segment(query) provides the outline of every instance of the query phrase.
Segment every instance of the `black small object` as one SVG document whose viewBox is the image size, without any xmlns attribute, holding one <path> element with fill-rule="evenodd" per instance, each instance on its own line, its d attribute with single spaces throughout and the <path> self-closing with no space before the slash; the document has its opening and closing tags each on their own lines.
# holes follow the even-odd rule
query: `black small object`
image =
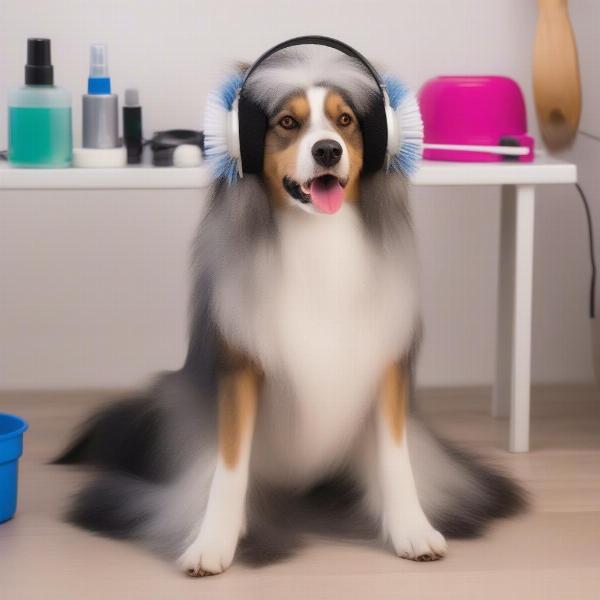
<svg viewBox="0 0 600 600">
<path fill-rule="evenodd" d="M 127 160 L 128 164 L 140 164 L 143 149 L 142 128 L 142 111 L 141 106 L 123 106 L 123 132 L 124 142 L 127 152 Z"/>
<path fill-rule="evenodd" d="M 51 52 L 50 39 L 44 38 L 29 38 L 27 42 L 27 63 L 25 67 L 25 81 L 26 85 L 53 85 L 53 67 L 51 63 Z"/>
<path fill-rule="evenodd" d="M 505 136 L 500 139 L 499 144 L 500 146 L 513 147 L 521 147 L 520 143 L 515 139 L 509 136 Z M 502 161 L 509 162 L 516 162 L 519 160 L 519 156 L 506 155 L 502 155 Z"/>
<path fill-rule="evenodd" d="M 155 133 L 151 141 L 151 148 L 153 155 L 152 163 L 156 166 L 172 166 L 174 152 L 177 147 L 184 144 L 197 145 L 202 152 L 204 148 L 204 135 L 202 131 L 178 129 L 173 130 L 168 130 Z"/>
<path fill-rule="evenodd" d="M 143 147 L 142 108 L 140 104 L 139 91 L 134 88 L 125 89 L 124 104 L 122 111 L 123 121 L 123 133 L 124 143 L 127 153 L 127 160 L 128 164 L 138 164 L 141 162 Z"/>
</svg>

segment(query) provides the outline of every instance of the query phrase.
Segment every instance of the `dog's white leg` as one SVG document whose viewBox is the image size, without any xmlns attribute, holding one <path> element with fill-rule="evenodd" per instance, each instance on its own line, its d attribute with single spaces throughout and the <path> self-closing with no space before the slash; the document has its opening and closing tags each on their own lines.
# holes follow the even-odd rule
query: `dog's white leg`
<svg viewBox="0 0 600 600">
<path fill-rule="evenodd" d="M 406 420 L 408 380 L 404 366 L 394 364 L 386 370 L 380 390 L 375 419 L 375 429 L 379 480 L 380 486 L 383 534 L 391 543 L 395 551 L 400 557 L 416 560 L 435 560 L 446 554 L 447 546 L 444 537 L 432 527 L 422 509 L 418 498 L 412 471 L 407 440 Z"/>
<path fill-rule="evenodd" d="M 190 576 L 202 576 L 220 573 L 229 567 L 233 559 L 239 538 L 244 534 L 246 526 L 245 504 L 248 479 L 249 463 L 256 412 L 260 376 L 253 367 L 247 366 L 225 376 L 220 383 L 219 398 L 219 457 L 211 485 L 206 511 L 198 534 L 179 559 L 179 566 Z"/>
</svg>

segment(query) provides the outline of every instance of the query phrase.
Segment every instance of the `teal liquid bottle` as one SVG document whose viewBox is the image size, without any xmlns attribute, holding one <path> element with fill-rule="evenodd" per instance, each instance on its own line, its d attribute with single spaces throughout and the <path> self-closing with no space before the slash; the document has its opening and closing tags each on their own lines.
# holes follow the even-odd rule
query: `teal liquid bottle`
<svg viewBox="0 0 600 600">
<path fill-rule="evenodd" d="M 27 51 L 27 64 L 25 68 L 25 85 L 8 93 L 8 159 L 12 166 L 38 168 L 58 168 L 71 166 L 72 155 L 71 97 L 67 91 L 53 85 L 53 70 L 50 57 L 50 39 L 34 38 L 28 40 Z"/>
</svg>

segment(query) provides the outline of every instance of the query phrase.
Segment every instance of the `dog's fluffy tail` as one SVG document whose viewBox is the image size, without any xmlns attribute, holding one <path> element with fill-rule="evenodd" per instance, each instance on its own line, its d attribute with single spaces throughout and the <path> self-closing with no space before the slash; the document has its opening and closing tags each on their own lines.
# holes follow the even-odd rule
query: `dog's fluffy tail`
<svg viewBox="0 0 600 600">
<path fill-rule="evenodd" d="M 178 476 L 190 459 L 195 458 L 200 448 L 212 444 L 214 435 L 216 414 L 214 403 L 192 377 L 181 370 L 161 374 L 152 385 L 140 393 L 103 406 L 82 424 L 73 438 L 63 451 L 52 460 L 52 464 L 88 464 L 154 482 L 166 482 Z"/>
<path fill-rule="evenodd" d="M 156 470 L 157 462 L 154 455 L 157 450 L 155 442 L 161 425 L 162 410 L 149 395 L 124 399 L 102 408 L 82 424 L 78 432 L 67 446 L 51 463 L 56 464 L 90 464 L 150 479 L 156 479 L 158 475 Z"/>
<path fill-rule="evenodd" d="M 410 455 L 419 496 L 424 510 L 434 526 L 447 537 L 461 538 L 478 536 L 491 519 L 514 516 L 526 507 L 526 495 L 521 487 L 498 469 L 487 465 L 471 454 L 460 449 L 437 435 L 426 425 L 415 418 L 410 418 L 408 435 Z"/>
<path fill-rule="evenodd" d="M 174 555 L 181 551 L 186 540 L 197 528 L 203 514 L 215 461 L 215 411 L 211 401 L 193 379 L 181 371 L 163 374 L 145 391 L 135 396 L 117 401 L 102 407 L 84 422 L 71 442 L 52 462 L 56 464 L 87 464 L 97 468 L 95 476 L 73 499 L 67 511 L 67 520 L 92 531 L 113 537 L 137 539 L 163 554 Z"/>
</svg>

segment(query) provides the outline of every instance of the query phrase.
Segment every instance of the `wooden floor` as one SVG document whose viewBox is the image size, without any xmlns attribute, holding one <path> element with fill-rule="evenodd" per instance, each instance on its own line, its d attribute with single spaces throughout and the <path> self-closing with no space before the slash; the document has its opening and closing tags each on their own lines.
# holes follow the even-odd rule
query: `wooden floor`
<svg viewBox="0 0 600 600">
<path fill-rule="evenodd" d="M 532 510 L 515 520 L 497 522 L 483 538 L 471 541 L 451 541 L 448 557 L 436 563 L 416 563 L 396 558 L 381 549 L 317 539 L 290 561 L 256 569 L 235 564 L 224 576 L 192 580 L 178 573 L 172 566 L 130 544 L 99 538 L 60 522 L 61 509 L 84 475 L 74 469 L 46 466 L 45 462 L 60 448 L 72 426 L 105 394 L 1 394 L 0 411 L 19 413 L 31 423 L 21 467 L 20 503 L 17 518 L 0 526 L 0 596 L 3 600 L 38 599 L 182 599 L 186 598 L 279 600 L 296 599 L 316 600 L 400 598 L 410 600 L 422 598 L 464 599 L 600 599 L 600 398 L 598 392 L 586 387 L 534 389 L 531 454 L 512 455 L 506 452 L 507 422 L 489 417 L 489 391 L 481 390 L 423 392 L 421 402 L 439 428 L 448 436 L 487 456 L 519 478 L 531 492 Z"/>
</svg>

